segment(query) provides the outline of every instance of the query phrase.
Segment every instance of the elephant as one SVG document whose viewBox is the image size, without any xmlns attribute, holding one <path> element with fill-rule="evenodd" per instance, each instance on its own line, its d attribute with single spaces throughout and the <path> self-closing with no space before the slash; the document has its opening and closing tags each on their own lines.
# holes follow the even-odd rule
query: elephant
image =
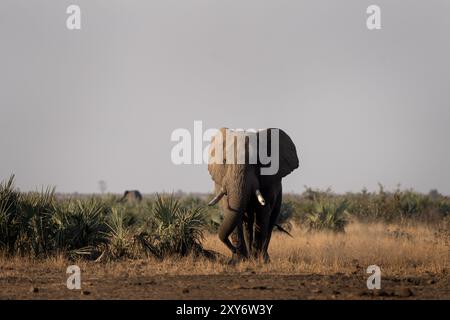
<svg viewBox="0 0 450 320">
<path fill-rule="evenodd" d="M 137 190 L 126 190 L 123 195 L 119 202 L 123 202 L 127 201 L 131 202 L 135 201 L 139 202 L 142 201 L 143 198 L 141 193 Z"/>
<path fill-rule="evenodd" d="M 270 128 L 253 132 L 245 131 L 234 131 L 222 127 L 210 141 L 208 170 L 215 185 L 215 197 L 207 204 L 211 206 L 219 203 L 224 218 L 218 230 L 219 239 L 232 251 L 232 261 L 250 258 L 263 258 L 265 262 L 269 262 L 268 249 L 272 232 L 280 212 L 282 199 L 282 179 L 300 166 L 295 145 L 290 138 L 282 129 Z M 272 135 L 278 138 L 278 154 L 272 154 L 272 146 L 275 146 Z M 278 169 L 270 174 L 266 173 L 274 161 L 278 163 Z M 266 150 L 271 150 L 270 154 L 272 158 L 269 164 L 263 155 L 270 155 Z M 240 144 L 246 148 L 237 148 L 239 139 L 246 142 Z M 234 245 L 229 238 L 232 233 L 235 239 Z"/>
</svg>

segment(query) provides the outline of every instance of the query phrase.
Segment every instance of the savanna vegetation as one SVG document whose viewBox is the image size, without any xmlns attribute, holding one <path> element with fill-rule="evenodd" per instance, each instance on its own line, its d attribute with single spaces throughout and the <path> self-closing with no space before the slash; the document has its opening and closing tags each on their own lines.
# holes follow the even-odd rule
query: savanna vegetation
<svg viewBox="0 0 450 320">
<path fill-rule="evenodd" d="M 21 193 L 14 186 L 14 176 L 0 185 L 0 250 L 4 256 L 25 256 L 39 258 L 61 255 L 69 259 L 84 259 L 102 261 L 151 257 L 161 259 L 170 256 L 203 256 L 210 258 L 215 257 L 215 251 L 205 249 L 205 240 L 215 233 L 221 221 L 219 208 L 206 206 L 210 197 L 162 195 L 149 195 L 141 202 L 119 202 L 119 195 L 70 196 L 57 194 L 53 188 L 37 192 Z M 395 225 L 390 232 L 397 237 L 409 237 L 406 228 L 419 224 L 431 230 L 444 241 L 448 241 L 450 233 L 450 199 L 433 190 L 427 195 L 408 190 L 385 191 L 381 185 L 379 191 L 373 193 L 363 190 L 359 193 L 335 194 L 330 190 L 321 191 L 308 188 L 299 195 L 290 194 L 285 196 L 278 224 L 290 231 L 295 225 L 296 231 L 312 235 L 323 234 L 340 234 L 343 240 L 353 225 L 374 224 Z"/>
<path fill-rule="evenodd" d="M 336 194 L 329 190 L 313 190 L 308 188 L 300 194 L 285 194 L 278 225 L 289 232 L 291 237 L 275 229 L 269 249 L 271 263 L 266 264 L 252 259 L 229 265 L 229 251 L 218 238 L 217 230 L 222 218 L 217 206 L 208 208 L 207 204 L 213 195 L 189 195 L 177 194 L 145 195 L 142 201 L 121 201 L 121 195 L 74 195 L 58 194 L 51 188 L 35 192 L 19 192 L 14 186 L 14 177 L 0 184 L 0 298 L 54 298 L 173 299 L 253 299 L 257 298 L 314 299 L 361 299 L 379 297 L 450 298 L 450 199 L 434 190 L 425 195 L 409 190 L 386 191 L 381 186 L 377 192 L 362 191 L 357 193 Z M 381 268 L 383 276 L 383 289 L 376 294 L 366 288 L 366 267 L 375 264 Z M 83 290 L 66 290 L 66 267 L 73 264 L 80 266 L 83 276 Z"/>
</svg>

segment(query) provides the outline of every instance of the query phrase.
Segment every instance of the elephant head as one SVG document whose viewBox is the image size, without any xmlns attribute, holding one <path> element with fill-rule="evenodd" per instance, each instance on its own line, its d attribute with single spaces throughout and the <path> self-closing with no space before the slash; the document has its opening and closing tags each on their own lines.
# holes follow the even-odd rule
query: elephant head
<svg viewBox="0 0 450 320">
<path fill-rule="evenodd" d="M 131 201 L 130 202 L 136 201 L 138 202 L 142 201 L 143 198 L 141 193 L 137 190 L 126 190 L 123 195 L 119 202 Z"/>
<path fill-rule="evenodd" d="M 289 136 L 283 131 L 279 129 L 268 129 L 257 131 L 233 131 L 222 127 L 217 134 L 212 138 L 210 148 L 210 157 L 208 167 L 209 172 L 215 184 L 216 196 L 210 201 L 209 205 L 213 205 L 219 201 L 224 215 L 224 220 L 219 229 L 219 237 L 232 252 L 246 255 L 247 251 L 243 243 L 242 224 L 243 215 L 247 212 L 257 210 L 256 206 L 269 207 L 274 204 L 266 201 L 264 193 L 260 191 L 276 184 L 285 176 L 297 168 L 299 164 L 295 146 Z M 236 227 L 239 239 L 237 248 L 230 242 L 229 237 Z"/>
</svg>

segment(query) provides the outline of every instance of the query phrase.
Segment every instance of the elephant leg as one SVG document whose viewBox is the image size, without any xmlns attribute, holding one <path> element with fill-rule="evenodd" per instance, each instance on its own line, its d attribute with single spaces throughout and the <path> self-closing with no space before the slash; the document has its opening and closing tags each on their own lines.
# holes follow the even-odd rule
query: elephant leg
<svg viewBox="0 0 450 320">
<path fill-rule="evenodd" d="M 239 253 L 239 246 L 240 246 L 239 242 L 243 242 L 238 240 L 237 247 L 232 244 L 229 238 L 237 226 L 237 239 L 243 239 L 242 228 L 242 215 L 237 212 L 229 211 L 224 214 L 224 218 L 222 223 L 219 228 L 218 232 L 219 238 L 230 250 L 234 254 L 232 255 Z"/>
<path fill-rule="evenodd" d="M 238 223 L 231 236 L 233 246 L 236 248 L 236 257 L 238 260 L 242 258 L 247 258 L 248 256 L 245 237 L 244 235 L 245 231 L 245 223 L 241 222 L 239 223 Z"/>
<path fill-rule="evenodd" d="M 245 217 L 243 224 L 243 229 L 244 239 L 246 247 L 247 252 L 247 256 L 250 256 L 252 253 L 253 233 L 254 215 L 255 215 L 254 210 L 255 209 L 251 208 L 250 207 Z"/>
<path fill-rule="evenodd" d="M 255 258 L 259 257 L 263 251 L 265 241 L 268 235 L 270 219 L 271 206 L 271 202 L 266 199 L 267 203 L 264 207 L 260 206 L 260 207 L 256 209 L 255 224 L 253 247 L 253 254 Z"/>
<path fill-rule="evenodd" d="M 282 199 L 282 194 L 281 189 L 275 200 L 270 216 L 268 232 L 264 245 L 263 250 L 263 257 L 265 262 L 269 262 L 270 258 L 268 253 L 268 249 L 272 234 L 274 226 L 278 218 L 281 209 Z"/>
</svg>

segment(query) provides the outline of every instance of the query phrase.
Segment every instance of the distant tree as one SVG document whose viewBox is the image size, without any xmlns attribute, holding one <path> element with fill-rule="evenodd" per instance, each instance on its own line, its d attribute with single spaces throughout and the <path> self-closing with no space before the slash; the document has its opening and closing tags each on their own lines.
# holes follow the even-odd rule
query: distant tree
<svg viewBox="0 0 450 320">
<path fill-rule="evenodd" d="M 107 185 L 105 181 L 104 180 L 100 180 L 98 183 L 99 189 L 102 194 L 104 194 L 105 193 L 107 189 Z"/>
</svg>

